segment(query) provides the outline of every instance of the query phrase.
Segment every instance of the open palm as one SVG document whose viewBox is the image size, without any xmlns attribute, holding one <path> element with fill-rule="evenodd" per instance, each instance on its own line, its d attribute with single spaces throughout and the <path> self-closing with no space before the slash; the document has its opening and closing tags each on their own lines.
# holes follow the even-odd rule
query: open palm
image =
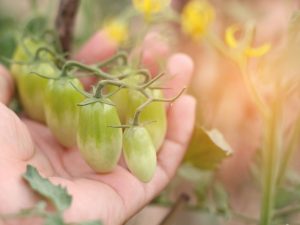
<svg viewBox="0 0 300 225">
<path fill-rule="evenodd" d="M 195 103 L 192 97 L 185 95 L 179 98 L 168 110 L 168 131 L 161 150 L 158 155 L 158 166 L 154 178 L 147 184 L 141 182 L 128 171 L 122 160 L 112 173 L 104 174 L 98 174 L 91 170 L 81 158 L 77 149 L 65 149 L 56 141 L 47 127 L 43 125 L 25 118 L 20 119 L 17 115 L 0 102 L 0 149 L 1 153 L 0 160 L 0 214 L 12 213 L 24 208 L 33 206 L 39 199 L 28 187 L 21 176 L 25 172 L 27 164 L 31 164 L 37 168 L 42 175 L 55 183 L 66 187 L 68 191 L 73 197 L 72 205 L 64 214 L 67 221 L 78 222 L 78 221 L 100 219 L 105 225 L 117 225 L 123 223 L 146 204 L 166 186 L 175 172 L 183 156 L 193 128 Z M 171 94 L 169 89 L 166 96 L 170 96 L 188 83 L 194 66 L 186 55 L 177 54 L 170 57 L 167 66 L 168 73 L 175 75 L 168 85 L 172 87 Z M 87 43 L 79 53 L 77 59 L 89 62 L 97 61 L 106 57 L 114 51 L 116 47 L 106 39 L 104 33 L 98 33 Z M 12 92 L 12 82 L 6 70 L 0 68 L 0 86 L 4 88 L 0 89 L 0 101 L 7 103 Z M 155 58 L 157 54 L 162 54 L 160 47 L 149 53 L 145 63 L 151 68 L 151 59 Z M 22 224 L 33 224 L 33 221 L 22 221 Z M 96 41 L 102 45 L 95 45 Z"/>
</svg>

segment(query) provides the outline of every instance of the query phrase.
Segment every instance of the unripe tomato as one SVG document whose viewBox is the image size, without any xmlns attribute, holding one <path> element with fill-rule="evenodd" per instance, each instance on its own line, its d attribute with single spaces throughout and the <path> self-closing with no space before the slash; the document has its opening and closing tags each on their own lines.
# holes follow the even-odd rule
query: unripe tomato
<svg viewBox="0 0 300 225">
<path fill-rule="evenodd" d="M 41 45 L 41 43 L 36 42 L 29 38 L 27 38 L 20 42 L 16 48 L 16 49 L 12 58 L 12 60 L 16 62 L 11 64 L 11 73 L 13 76 L 16 81 L 20 75 L 27 73 L 27 71 L 28 65 L 23 65 L 26 63 L 29 63 L 32 59 L 33 56 L 36 51 Z M 24 63 L 24 64 L 19 64 L 21 63 L 19 62 Z"/>
<path fill-rule="evenodd" d="M 113 106 L 97 101 L 84 106 L 80 106 L 79 113 L 79 117 L 77 139 L 78 146 L 81 154 L 89 166 L 97 172 L 103 173 L 112 171 L 117 164 L 121 154 L 122 144 L 122 129 L 118 128 L 110 127 L 111 126 L 119 126 L 121 125 L 116 108 Z"/>
<path fill-rule="evenodd" d="M 143 182 L 148 182 L 151 180 L 155 173 L 157 163 L 156 152 L 155 148 L 153 144 L 150 136 L 148 132 L 144 127 L 138 126 L 133 126 L 135 127 L 126 128 L 124 134 L 123 139 L 123 143 L 124 157 L 126 162 L 129 169 L 137 178 Z"/>
<path fill-rule="evenodd" d="M 121 89 L 115 94 L 109 98 L 113 101 L 117 108 L 120 119 L 122 123 L 126 123 L 129 113 L 128 102 L 129 104 L 128 89 Z M 132 73 L 130 76 L 122 80 L 125 84 L 136 85 L 138 84 L 139 78 L 133 73 L 132 72 L 133 70 L 129 67 L 122 68 L 118 69 L 120 70 L 111 71 L 112 74 L 117 76 L 120 75 L 122 70 L 122 74 L 127 74 Z M 117 90 L 118 88 L 119 87 L 112 86 L 108 86 L 108 92 L 111 93 Z"/>
<path fill-rule="evenodd" d="M 115 94 L 110 97 L 111 101 L 115 104 L 118 112 L 118 114 L 122 123 L 126 123 L 126 119 L 128 114 L 128 90 L 126 89 L 121 89 Z M 113 92 L 117 90 L 118 88 L 114 86 L 109 86 L 109 89 L 108 87 L 109 92 Z M 128 81 L 123 80 L 126 82 Z"/>
<path fill-rule="evenodd" d="M 51 62 L 51 57 L 48 55 L 43 57 L 44 60 L 49 60 L 49 63 L 45 62 L 32 62 L 34 56 L 38 48 L 46 45 L 42 41 L 38 41 L 28 38 L 20 42 L 16 49 L 12 60 L 16 62 L 11 64 L 11 72 L 16 82 L 20 97 L 20 99 L 25 111 L 29 117 L 40 122 L 45 122 L 45 117 L 43 105 L 44 99 L 44 91 L 48 81 L 36 75 L 29 73 L 32 72 L 36 72 L 49 77 L 56 77 L 58 73 L 54 65 L 50 64 Z M 21 62 L 22 64 L 18 63 Z"/>
<path fill-rule="evenodd" d="M 35 40 L 32 38 L 27 38 L 25 39 L 20 41 L 16 48 L 12 58 L 12 61 L 17 63 L 12 63 L 10 68 L 11 72 L 11 73 L 15 79 L 16 80 L 17 80 L 19 76 L 23 74 L 28 72 L 27 67 L 28 69 L 29 64 L 31 64 L 33 59 L 34 59 L 36 52 L 40 47 L 49 47 L 49 45 L 41 40 Z M 42 55 L 42 59 L 51 61 L 53 60 L 51 56 L 46 53 Z"/>
<path fill-rule="evenodd" d="M 53 134 L 57 139 L 59 143 L 66 147 L 71 147 L 76 146 L 76 136 L 78 120 L 79 107 L 76 105 L 82 101 L 83 101 L 84 97 L 76 90 L 72 87 L 71 82 L 79 89 L 83 90 L 83 86 L 77 78 L 61 77 L 60 79 L 54 80 L 49 80 L 47 87 L 45 91 L 45 105 L 46 122 Z"/>
<path fill-rule="evenodd" d="M 45 62 L 42 62 L 35 65 L 29 66 L 22 66 L 22 74 L 18 74 L 17 84 L 21 102 L 24 109 L 28 116 L 33 119 L 40 122 L 45 122 L 44 101 L 44 92 L 48 83 L 48 79 L 43 78 L 29 72 L 36 72 L 40 74 L 44 75 L 48 77 L 55 77 L 59 75 L 59 71 L 55 67 L 55 66 Z"/>
<path fill-rule="evenodd" d="M 164 140 L 167 128 L 167 118 L 166 114 L 165 103 L 161 102 L 153 102 L 146 106 L 143 110 L 140 116 L 139 121 L 141 124 L 145 123 L 144 127 L 146 128 L 150 135 L 152 139 L 155 149 L 158 151 Z M 137 108 L 146 101 L 146 97 L 139 92 L 133 90 L 129 90 L 128 97 L 129 95 L 129 102 L 128 107 L 130 111 L 129 118 L 132 119 Z M 154 90 L 150 92 L 154 98 L 162 98 L 163 95 L 161 90 Z"/>
</svg>

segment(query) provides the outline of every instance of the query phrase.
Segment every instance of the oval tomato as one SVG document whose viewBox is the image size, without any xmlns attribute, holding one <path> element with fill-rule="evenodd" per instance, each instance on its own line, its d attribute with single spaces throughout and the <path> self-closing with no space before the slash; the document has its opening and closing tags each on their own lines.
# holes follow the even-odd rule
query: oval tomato
<svg viewBox="0 0 300 225">
<path fill-rule="evenodd" d="M 26 113 L 27 113 L 29 117 L 40 122 L 45 122 L 45 116 L 43 103 L 44 101 L 44 91 L 47 84 L 48 80 L 40 77 L 30 73 L 32 72 L 36 72 L 49 77 L 56 77 L 58 74 L 56 67 L 52 62 L 50 55 L 44 56 L 45 61 L 40 62 L 36 61 L 34 62 L 32 61 L 38 48 L 47 45 L 44 42 L 31 39 L 32 38 L 26 38 L 20 42 L 16 49 L 12 60 L 16 62 L 11 64 L 11 72 L 16 82 L 17 87 L 19 92 L 20 100 Z M 45 62 L 48 60 L 50 62 Z"/>
<path fill-rule="evenodd" d="M 77 139 L 78 146 L 81 154 L 89 166 L 97 172 L 103 173 L 112 171 L 116 166 L 121 154 L 122 144 L 122 129 L 118 128 L 110 127 L 111 126 L 119 126 L 121 125 L 116 108 L 113 106 L 97 101 L 80 107 L 79 111 L 79 115 Z"/>
<path fill-rule="evenodd" d="M 146 106 L 140 114 L 139 123 L 144 124 L 145 129 L 146 128 L 150 135 L 152 139 L 154 145 L 157 151 L 159 150 L 164 140 L 167 129 L 167 119 L 166 112 L 165 103 L 161 102 L 153 102 Z M 128 107 L 130 111 L 129 116 L 129 120 L 133 119 L 136 109 L 146 101 L 146 97 L 139 92 L 134 90 L 129 90 L 128 92 L 129 100 Z M 155 98 L 162 98 L 162 91 L 160 90 L 147 91 Z"/>
<path fill-rule="evenodd" d="M 129 169 L 137 178 L 143 182 L 148 182 L 151 180 L 155 173 L 157 163 L 156 152 L 155 148 L 153 144 L 150 136 L 147 130 L 143 127 L 137 126 L 133 126 L 135 127 L 126 128 L 124 134 L 123 146 L 124 152 L 124 157 L 126 162 Z"/>
<path fill-rule="evenodd" d="M 29 66 L 23 66 L 23 74 L 18 74 L 17 84 L 21 103 L 29 117 L 37 121 L 41 122 L 45 122 L 44 101 L 44 92 L 49 80 L 30 73 L 33 72 L 39 73 L 48 77 L 57 77 L 59 74 L 58 68 L 57 70 L 54 65 L 44 62 L 42 62 L 35 65 Z"/>
<path fill-rule="evenodd" d="M 79 89 L 83 90 L 83 86 L 77 78 L 61 77 L 60 79 L 54 80 L 49 80 L 47 87 L 45 91 L 45 105 L 46 122 L 53 134 L 57 139 L 59 143 L 66 147 L 71 147 L 76 146 L 76 136 L 78 121 L 78 115 L 79 109 L 77 104 L 81 102 L 84 98 L 77 90 L 75 90 L 71 83 Z"/>
</svg>

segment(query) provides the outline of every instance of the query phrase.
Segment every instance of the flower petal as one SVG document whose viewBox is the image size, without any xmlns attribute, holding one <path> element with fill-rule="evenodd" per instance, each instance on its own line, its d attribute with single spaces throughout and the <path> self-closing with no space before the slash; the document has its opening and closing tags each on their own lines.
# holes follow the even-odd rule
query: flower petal
<svg viewBox="0 0 300 225">
<path fill-rule="evenodd" d="M 246 55 L 250 57 L 259 57 L 264 55 L 270 50 L 271 46 L 272 45 L 268 43 L 266 44 L 265 44 L 259 47 L 255 48 L 250 47 L 246 49 L 245 50 L 245 55 Z"/>
<path fill-rule="evenodd" d="M 231 25 L 233 26 L 229 26 L 226 30 L 225 35 L 225 41 L 227 45 L 231 48 L 236 48 L 238 44 L 237 45 L 237 41 L 235 37 L 235 34 L 238 30 L 239 29 L 237 25 Z"/>
</svg>

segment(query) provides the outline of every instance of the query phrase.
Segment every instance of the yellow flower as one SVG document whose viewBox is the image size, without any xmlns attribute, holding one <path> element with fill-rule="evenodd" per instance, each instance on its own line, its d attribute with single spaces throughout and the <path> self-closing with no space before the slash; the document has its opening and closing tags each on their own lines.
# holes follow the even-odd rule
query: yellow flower
<svg viewBox="0 0 300 225">
<path fill-rule="evenodd" d="M 207 32 L 208 28 L 211 24 L 215 17 L 215 12 L 213 7 L 207 1 L 203 0 L 191 0 L 191 1 L 187 3 L 182 12 L 181 19 L 181 23 L 183 31 L 188 35 L 195 39 L 199 39 L 201 37 Z"/>
<path fill-rule="evenodd" d="M 109 37 L 110 38 L 114 41 L 119 44 L 124 43 L 128 38 L 128 28 L 127 24 L 119 20 L 113 20 L 109 22 L 104 26 L 104 29 Z"/>
<path fill-rule="evenodd" d="M 255 48 L 250 46 L 252 39 L 249 43 L 244 40 L 238 42 L 235 37 L 236 32 L 239 30 L 239 27 L 235 25 L 231 26 L 226 29 L 225 37 L 225 41 L 228 46 L 232 49 L 234 49 L 238 51 L 242 54 L 249 57 L 259 57 L 264 55 L 270 50 L 271 46 L 269 43 L 267 43 Z M 251 33 L 248 35 L 252 35 Z"/>
<path fill-rule="evenodd" d="M 133 4 L 137 11 L 141 12 L 145 17 L 146 18 L 150 18 L 151 16 L 152 15 L 157 13 L 161 11 L 167 7 L 170 4 L 171 0 L 132 0 L 133 2 Z"/>
</svg>

